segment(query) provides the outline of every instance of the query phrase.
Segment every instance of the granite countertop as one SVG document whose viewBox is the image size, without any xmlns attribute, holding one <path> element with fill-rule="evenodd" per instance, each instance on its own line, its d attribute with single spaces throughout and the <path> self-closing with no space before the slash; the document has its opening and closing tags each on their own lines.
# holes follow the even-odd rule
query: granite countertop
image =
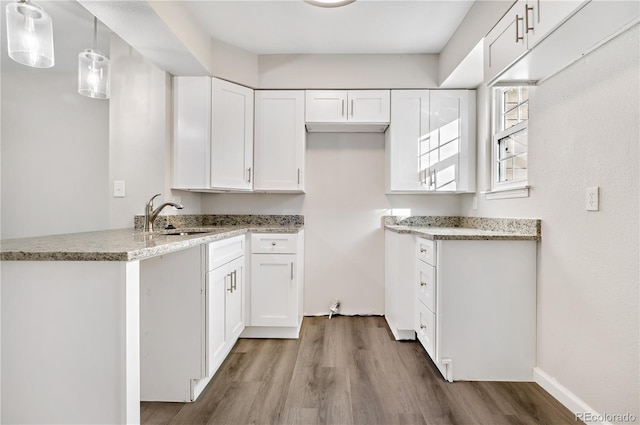
<svg viewBox="0 0 640 425">
<path fill-rule="evenodd" d="M 399 233 L 413 234 L 431 240 L 524 240 L 541 241 L 541 220 L 533 219 L 478 218 L 470 217 L 449 217 L 431 216 L 400 218 L 389 216 L 384 216 L 383 221 L 384 228 Z"/>
<path fill-rule="evenodd" d="M 0 259 L 4 261 L 127 261 L 140 260 L 231 237 L 248 233 L 298 233 L 303 227 L 302 223 L 284 224 L 267 224 L 257 225 L 248 223 L 225 226 L 190 227 L 162 230 L 152 233 L 133 228 L 46 236 L 4 240 L 0 241 Z M 170 235 L 166 233 L 179 231 L 184 232 L 188 231 L 207 232 L 188 235 Z"/>
</svg>

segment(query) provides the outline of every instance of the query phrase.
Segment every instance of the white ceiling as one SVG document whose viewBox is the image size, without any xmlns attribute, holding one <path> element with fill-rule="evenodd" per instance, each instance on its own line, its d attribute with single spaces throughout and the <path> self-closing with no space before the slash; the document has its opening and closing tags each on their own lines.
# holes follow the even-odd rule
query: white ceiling
<svg viewBox="0 0 640 425">
<path fill-rule="evenodd" d="M 324 8 L 313 6 L 301 0 L 207 0 L 185 1 L 194 17 L 211 37 L 258 54 L 399 54 L 440 53 L 473 4 L 473 0 L 359 0 L 347 6 L 336 8 Z"/>
<path fill-rule="evenodd" d="M 439 53 L 457 28 L 473 3 L 473 0 L 358 0 L 354 3 L 340 8 L 320 8 L 299 0 L 189 0 L 181 2 L 189 8 L 194 18 L 210 36 L 257 54 L 392 54 Z M 53 23 L 56 61 L 55 70 L 72 70 L 77 68 L 77 57 L 82 50 L 93 46 L 93 15 L 76 1 L 64 0 L 39 0 L 38 4 L 51 15 Z M 26 68 L 10 60 L 6 52 L 6 42 L 2 42 L 0 63 L 5 71 Z M 99 22 L 98 49 L 108 55 L 109 29 Z M 0 19 L 4 24 L 4 10 L 8 1 L 0 0 Z M 123 4 L 136 4 L 136 0 L 126 0 Z M 112 2 L 90 0 L 95 4 Z M 2 40 L 6 36 L 2 27 Z"/>
</svg>

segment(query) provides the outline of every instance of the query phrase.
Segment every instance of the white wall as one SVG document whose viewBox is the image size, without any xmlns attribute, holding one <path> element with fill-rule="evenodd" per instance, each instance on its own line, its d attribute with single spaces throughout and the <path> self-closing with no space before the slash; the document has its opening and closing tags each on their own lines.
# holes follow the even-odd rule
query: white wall
<svg viewBox="0 0 640 425">
<path fill-rule="evenodd" d="M 306 178 L 306 195 L 258 194 L 203 194 L 202 213 L 275 214 L 302 214 L 305 218 L 305 314 L 327 314 L 333 296 L 341 299 L 343 314 L 384 314 L 384 235 L 381 225 L 381 216 L 390 213 L 390 208 L 410 208 L 413 214 L 458 215 L 460 207 L 460 199 L 454 195 L 384 195 L 384 134 L 308 133 L 307 137 Z"/>
<path fill-rule="evenodd" d="M 412 88 L 437 88 L 437 55 L 363 55 L 260 55 L 258 60 L 259 66 L 259 89 L 339 89 Z"/>
<path fill-rule="evenodd" d="M 108 144 L 109 102 L 86 98 L 77 93 L 77 70 L 54 69 L 36 69 L 16 64 L 7 64 L 6 49 L 2 57 L 1 182 L 1 216 L 0 237 L 4 239 L 106 229 L 108 225 L 107 200 Z"/>
<path fill-rule="evenodd" d="M 163 194 L 154 201 L 156 206 L 167 200 L 172 200 L 171 185 L 171 148 L 172 114 L 171 79 L 170 75 L 156 67 L 115 34 L 111 40 L 112 79 L 112 94 L 110 102 L 109 147 L 108 165 L 109 169 L 109 228 L 132 227 L 134 214 L 144 214 L 144 206 L 148 199 L 158 193 Z M 181 201 L 186 207 L 184 213 L 200 213 L 200 195 L 181 192 Z M 114 180 L 124 180 L 126 187 L 126 198 L 112 198 L 112 188 Z M 163 210 L 162 214 L 171 214 L 177 211 L 170 207 Z"/>
<path fill-rule="evenodd" d="M 537 87 L 530 100 L 529 149 L 531 194 L 530 198 L 486 201 L 480 194 L 478 211 L 471 209 L 471 196 L 465 197 L 462 211 L 471 215 L 487 216 L 532 217 L 542 219 L 542 241 L 539 246 L 538 269 L 538 366 L 597 412 L 639 414 L 640 385 L 639 318 L 639 163 L 638 148 L 640 137 L 639 30 L 637 26 L 603 46 Z M 487 160 L 489 134 L 488 123 L 488 102 L 487 89 L 478 92 L 479 127 L 478 186 L 481 190 L 489 186 Z M 585 212 L 585 187 L 600 186 L 600 212 Z"/>
</svg>

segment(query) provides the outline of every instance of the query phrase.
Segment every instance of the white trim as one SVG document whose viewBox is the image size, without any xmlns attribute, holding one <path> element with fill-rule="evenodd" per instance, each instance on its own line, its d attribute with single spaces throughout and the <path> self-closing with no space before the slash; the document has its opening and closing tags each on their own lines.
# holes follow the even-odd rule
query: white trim
<svg viewBox="0 0 640 425">
<path fill-rule="evenodd" d="M 524 185 L 526 186 L 501 189 L 495 189 L 491 191 L 481 192 L 485 195 L 485 199 L 488 200 L 508 199 L 513 198 L 524 198 L 529 197 L 529 192 L 530 186 Z"/>
<path fill-rule="evenodd" d="M 581 415 L 588 414 L 592 417 L 597 417 L 602 416 L 593 409 L 578 397 L 565 387 L 560 384 L 557 380 L 549 375 L 537 366 L 533 369 L 534 381 L 575 415 Z M 589 421 L 588 424 L 592 424 L 611 425 L 611 423 L 606 421 L 600 422 L 593 422 Z"/>
</svg>

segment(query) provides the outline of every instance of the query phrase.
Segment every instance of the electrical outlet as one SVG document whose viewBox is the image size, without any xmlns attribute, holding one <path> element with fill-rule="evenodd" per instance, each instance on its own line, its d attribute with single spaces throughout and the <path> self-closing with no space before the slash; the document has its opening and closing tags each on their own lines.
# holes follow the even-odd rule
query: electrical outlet
<svg viewBox="0 0 640 425">
<path fill-rule="evenodd" d="M 586 188 L 586 211 L 599 211 L 599 187 L 590 187 Z"/>
<path fill-rule="evenodd" d="M 113 186 L 113 196 L 116 197 L 125 197 L 125 181 L 114 181 Z"/>
</svg>

